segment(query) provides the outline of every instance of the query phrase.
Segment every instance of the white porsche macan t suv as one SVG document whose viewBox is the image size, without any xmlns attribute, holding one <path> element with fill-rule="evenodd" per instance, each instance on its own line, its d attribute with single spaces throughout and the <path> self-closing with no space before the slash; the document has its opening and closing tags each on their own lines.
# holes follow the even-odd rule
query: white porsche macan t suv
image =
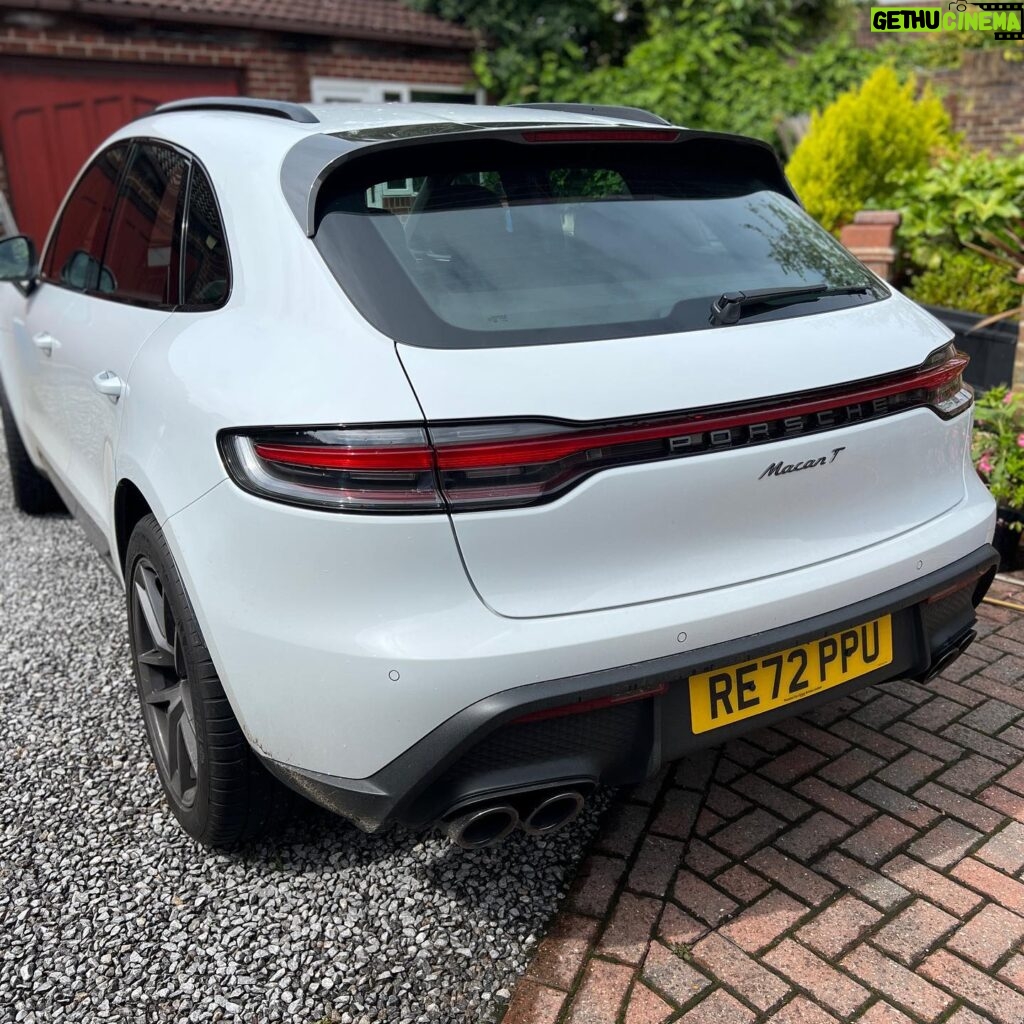
<svg viewBox="0 0 1024 1024">
<path fill-rule="evenodd" d="M 0 243 L 0 364 L 4 424 L 16 503 L 29 514 L 68 506 L 125 585 L 132 654 L 145 725 L 168 802 L 189 834 L 206 844 L 229 845 L 257 835 L 275 820 L 290 788 L 374 831 L 389 823 L 442 828 L 464 847 L 489 846 L 518 826 L 540 835 L 567 823 L 596 786 L 639 783 L 668 761 L 869 684 L 900 677 L 926 681 L 972 642 L 975 610 L 995 572 L 994 504 L 969 462 L 972 395 L 948 329 L 866 270 L 802 211 L 770 147 L 749 138 L 678 128 L 635 108 L 306 105 L 212 98 L 169 104 L 117 131 L 82 169 L 40 251 L 22 235 Z"/>
</svg>

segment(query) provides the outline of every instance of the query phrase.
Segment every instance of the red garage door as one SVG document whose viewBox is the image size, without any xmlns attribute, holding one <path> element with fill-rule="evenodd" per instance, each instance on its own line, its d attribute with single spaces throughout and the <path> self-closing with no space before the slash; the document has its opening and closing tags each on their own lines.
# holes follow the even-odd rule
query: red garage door
<svg viewBox="0 0 1024 1024">
<path fill-rule="evenodd" d="M 86 65 L 70 62 L 4 60 L 0 62 L 0 138 L 9 181 L 13 211 L 20 230 L 42 244 L 58 206 L 73 179 L 91 152 L 114 130 L 161 103 L 180 98 L 205 95 L 237 95 L 238 83 L 236 73 L 190 69 L 159 69 L 130 65 Z"/>
</svg>

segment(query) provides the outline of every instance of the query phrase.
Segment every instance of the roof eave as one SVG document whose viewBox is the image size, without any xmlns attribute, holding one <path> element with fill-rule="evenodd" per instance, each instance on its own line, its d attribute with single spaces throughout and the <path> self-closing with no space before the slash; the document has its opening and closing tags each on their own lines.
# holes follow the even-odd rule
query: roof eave
<svg viewBox="0 0 1024 1024">
<path fill-rule="evenodd" d="M 312 22 L 262 17 L 244 17 L 199 9 L 180 11 L 170 9 L 158 10 L 148 7 L 117 6 L 93 0 L 0 0 L 0 8 L 83 14 L 128 21 L 134 20 L 161 23 L 200 25 L 214 27 L 245 28 L 330 38 L 402 43 L 449 50 L 471 51 L 477 47 L 477 36 L 468 32 L 458 37 L 444 37 L 398 29 L 375 29 L 357 26 L 338 28 Z"/>
</svg>

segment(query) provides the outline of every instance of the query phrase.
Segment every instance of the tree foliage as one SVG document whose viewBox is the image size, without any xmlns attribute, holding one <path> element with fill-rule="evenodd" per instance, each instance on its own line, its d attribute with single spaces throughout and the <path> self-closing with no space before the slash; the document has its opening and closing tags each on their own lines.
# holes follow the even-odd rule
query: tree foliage
<svg viewBox="0 0 1024 1024">
<path fill-rule="evenodd" d="M 601 63 L 620 62 L 632 44 L 643 35 L 647 20 L 646 0 L 465 0 L 407 0 L 410 5 L 475 30 L 483 42 L 476 56 L 475 69 L 482 85 L 500 102 L 524 102 L 555 98 L 541 83 L 565 76 L 580 76 Z"/>
<path fill-rule="evenodd" d="M 679 0 L 670 7 L 649 12 L 646 37 L 635 44 L 620 62 L 608 61 L 585 73 L 553 63 L 545 66 L 538 91 L 546 98 L 612 103 L 628 101 L 657 112 L 677 124 L 753 135 L 780 146 L 780 126 L 789 118 L 820 110 L 863 82 L 879 66 L 892 65 L 902 77 L 921 71 L 957 66 L 967 48 L 1000 45 L 1007 60 L 1024 56 L 1024 43 L 998 43 L 985 33 L 953 33 L 886 39 L 869 48 L 857 42 L 854 31 L 861 8 L 840 0 L 761 4 L 746 0 Z"/>
<path fill-rule="evenodd" d="M 788 118 L 821 109 L 859 84 L 877 67 L 890 62 L 902 72 L 955 65 L 966 47 L 1000 45 L 1010 57 L 1024 55 L 1024 44 L 996 43 L 990 33 L 952 33 L 885 39 L 872 48 L 857 44 L 852 31 L 859 8 L 848 0 L 551 0 L 405 0 L 413 6 L 475 29 L 483 41 L 476 57 L 476 71 L 483 85 L 497 102 L 558 101 L 629 104 L 647 107 L 676 123 L 753 135 L 780 144 L 779 126 Z"/>
<path fill-rule="evenodd" d="M 991 316 L 1014 309 L 1019 318 L 1024 292 L 1016 275 L 1024 268 L 1024 154 L 996 155 L 966 151 L 942 159 L 922 172 L 907 177 L 890 203 L 903 213 L 898 242 L 907 262 L 908 294 L 919 301 L 958 308 Z"/>
<path fill-rule="evenodd" d="M 949 116 L 939 99 L 926 87 L 918 98 L 916 80 L 911 76 L 902 85 L 891 66 L 878 67 L 859 88 L 842 94 L 832 105 L 812 117 L 810 130 L 795 150 L 786 171 L 809 212 L 831 231 L 850 221 L 855 213 L 869 204 L 884 207 L 893 199 L 905 179 L 924 173 L 934 158 L 955 148 Z"/>
<path fill-rule="evenodd" d="M 952 249 L 944 254 L 940 270 L 929 268 L 911 277 L 908 285 L 903 288 L 905 294 L 921 303 L 969 311 L 984 316 L 990 316 L 1021 305 L 1022 289 L 1016 282 L 1012 270 L 968 249 Z"/>
<path fill-rule="evenodd" d="M 781 57 L 799 41 L 822 36 L 835 25 L 845 0 L 550 0 L 407 0 L 411 5 L 477 30 L 484 42 L 476 58 L 476 69 L 483 85 L 500 102 L 571 100 L 614 103 L 633 102 L 648 106 L 669 118 L 679 111 L 687 114 L 687 123 L 702 123 L 700 93 L 719 84 L 726 94 L 742 92 L 746 71 L 743 56 L 753 51 L 753 64 L 771 64 L 773 80 L 785 77 Z"/>
<path fill-rule="evenodd" d="M 891 201 L 903 214 L 899 235 L 901 244 L 914 264 L 923 269 L 941 270 L 945 256 L 966 247 L 989 244 L 993 234 L 1014 228 L 1024 217 L 1024 154 L 1006 155 L 965 152 L 946 157 L 921 172 L 906 176 Z"/>
</svg>

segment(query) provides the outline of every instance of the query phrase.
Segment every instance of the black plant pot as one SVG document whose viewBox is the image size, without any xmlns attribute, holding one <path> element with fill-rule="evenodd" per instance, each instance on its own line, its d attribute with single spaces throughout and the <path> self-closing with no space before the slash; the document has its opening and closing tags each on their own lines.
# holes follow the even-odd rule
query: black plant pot
<svg viewBox="0 0 1024 1024">
<path fill-rule="evenodd" d="M 1020 568 L 1020 544 L 1022 533 L 1019 524 L 1024 523 L 1024 515 L 1020 511 L 1000 506 L 997 510 L 997 519 L 993 543 L 1000 556 L 999 571 L 1004 572 L 1013 572 Z"/>
</svg>

